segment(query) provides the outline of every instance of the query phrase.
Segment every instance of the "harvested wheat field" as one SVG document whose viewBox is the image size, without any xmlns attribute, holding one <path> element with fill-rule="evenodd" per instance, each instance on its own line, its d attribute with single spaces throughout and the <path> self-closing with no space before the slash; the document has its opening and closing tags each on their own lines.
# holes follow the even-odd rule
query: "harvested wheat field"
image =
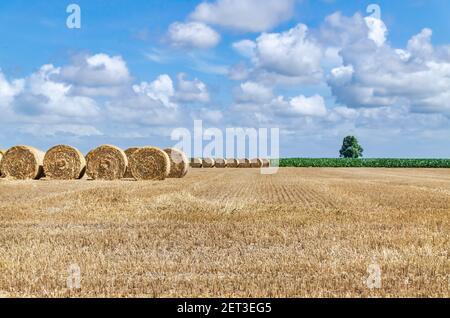
<svg viewBox="0 0 450 318">
<path fill-rule="evenodd" d="M 192 169 L 184 179 L 169 179 L 163 182 L 118 180 L 109 182 L 81 180 L 67 181 L 16 181 L 0 179 L 0 294 L 8 296 L 107 297 L 215 297 L 219 296 L 254 297 L 351 297 L 450 296 L 450 170 L 428 169 L 281 169 L 276 175 L 261 175 L 258 169 Z M 367 284 L 369 266 L 375 263 L 381 267 L 381 287 L 370 289 Z M 67 289 L 69 269 L 79 265 L 81 276 L 80 289 Z"/>
</svg>

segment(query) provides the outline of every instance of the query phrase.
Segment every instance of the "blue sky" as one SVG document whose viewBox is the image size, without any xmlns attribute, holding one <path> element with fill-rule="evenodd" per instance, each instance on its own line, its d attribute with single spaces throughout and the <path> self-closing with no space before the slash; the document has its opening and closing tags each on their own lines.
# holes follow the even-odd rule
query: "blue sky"
<svg viewBox="0 0 450 318">
<path fill-rule="evenodd" d="M 141 145 L 171 146 L 170 133 L 176 127 L 192 128 L 194 119 L 203 119 L 205 127 L 279 127 L 280 131 L 281 156 L 336 157 L 343 137 L 349 134 L 357 135 L 364 147 L 366 157 L 450 157 L 450 44 L 448 39 L 450 3 L 444 0 L 421 1 L 267 0 L 213 0 L 209 1 L 115 0 L 41 1 L 17 0 L 0 3 L 0 148 L 7 148 L 16 144 L 31 144 L 44 150 L 55 144 L 68 142 L 85 152 L 101 143 L 112 143 L 122 147 Z M 81 9 L 81 29 L 68 29 L 66 7 L 75 2 Z M 380 18 L 365 10 L 372 3 L 380 8 Z"/>
</svg>

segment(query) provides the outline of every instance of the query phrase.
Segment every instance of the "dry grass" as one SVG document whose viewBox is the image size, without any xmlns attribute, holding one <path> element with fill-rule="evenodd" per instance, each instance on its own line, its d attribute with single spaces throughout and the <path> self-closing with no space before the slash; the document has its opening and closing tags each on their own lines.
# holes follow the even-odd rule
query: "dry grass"
<svg viewBox="0 0 450 318">
<path fill-rule="evenodd" d="M 103 296 L 126 297 L 138 296 L 163 297 L 192 296 L 289 297 L 338 296 L 389 297 L 412 296 L 426 297 L 449 296 L 450 252 L 450 170 L 328 169 L 281 169 L 277 175 L 260 175 L 258 169 L 195 169 L 182 179 L 169 179 L 164 182 L 96 181 L 18 181 L 0 180 L 0 294 L 12 296 L 45 296 L 72 297 Z M 382 268 L 382 285 L 380 289 L 370 290 L 365 283 L 368 268 L 375 261 Z M 82 276 L 81 290 L 67 290 L 66 283 L 70 264 L 79 264 Z"/>
</svg>

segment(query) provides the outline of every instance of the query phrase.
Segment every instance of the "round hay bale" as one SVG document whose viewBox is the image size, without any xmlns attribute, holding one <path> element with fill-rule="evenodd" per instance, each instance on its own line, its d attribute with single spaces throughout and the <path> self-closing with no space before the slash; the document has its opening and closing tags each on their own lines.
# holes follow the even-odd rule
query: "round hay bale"
<svg viewBox="0 0 450 318">
<path fill-rule="evenodd" d="M 191 158 L 190 164 L 191 168 L 202 168 L 203 162 L 201 158 Z"/>
<path fill-rule="evenodd" d="M 241 159 L 237 160 L 239 161 L 238 167 L 241 168 L 250 168 L 251 166 L 250 160 L 246 158 Z"/>
<path fill-rule="evenodd" d="M 67 145 L 57 145 L 48 150 L 44 158 L 43 165 L 45 174 L 49 179 L 64 180 L 79 179 L 83 177 L 86 167 L 86 160 L 82 153 L 77 149 Z"/>
<path fill-rule="evenodd" d="M 182 178 L 187 174 L 189 167 L 189 162 L 184 152 L 181 151 L 177 149 L 172 148 L 168 148 L 164 150 L 167 154 L 169 156 L 170 162 L 170 172 L 168 178 Z"/>
<path fill-rule="evenodd" d="M 115 146 L 109 145 L 102 145 L 89 152 L 86 157 L 86 172 L 89 177 L 95 180 L 116 180 L 121 178 L 124 176 L 126 169 L 128 165 L 128 160 L 126 154 L 119 148 Z"/>
<path fill-rule="evenodd" d="M 263 167 L 263 163 L 262 159 L 258 158 L 254 158 L 256 159 L 252 159 L 250 163 L 252 169 L 253 168 L 259 168 Z"/>
<path fill-rule="evenodd" d="M 140 148 L 137 147 L 133 147 L 129 148 L 124 151 L 127 157 L 128 162 L 129 162 L 132 155 L 135 152 Z M 133 176 L 129 167 L 129 165 L 128 164 L 126 171 L 124 175 L 124 178 L 133 178 Z"/>
<path fill-rule="evenodd" d="M 168 177 L 170 173 L 171 165 L 170 159 L 167 153 L 160 149 L 155 147 L 144 147 L 139 149 L 131 156 L 129 165 L 133 176 L 136 180 L 163 180 Z"/>
<path fill-rule="evenodd" d="M 4 153 L 4 151 L 2 150 L 0 150 L 0 166 L 1 168 L 1 163 Z M 4 176 L 3 175 L 0 169 L 0 178 Z"/>
<path fill-rule="evenodd" d="M 215 167 L 218 168 L 226 168 L 227 165 L 227 161 L 226 160 L 222 158 L 217 158 L 219 159 L 215 159 Z"/>
<path fill-rule="evenodd" d="M 202 164 L 203 168 L 213 168 L 215 166 L 215 162 L 214 159 L 210 158 L 205 158 L 202 160 Z"/>
<path fill-rule="evenodd" d="M 226 167 L 229 168 L 237 168 L 239 165 L 239 160 L 237 159 L 227 159 L 226 162 Z"/>
<path fill-rule="evenodd" d="M 44 154 L 43 152 L 33 147 L 25 146 L 15 146 L 6 151 L 1 161 L 0 170 L 5 177 L 21 180 L 34 179 L 38 179 L 44 176 L 43 164 Z"/>
<path fill-rule="evenodd" d="M 270 161 L 267 159 L 262 159 L 264 169 L 265 168 L 269 168 L 270 166 Z"/>
</svg>

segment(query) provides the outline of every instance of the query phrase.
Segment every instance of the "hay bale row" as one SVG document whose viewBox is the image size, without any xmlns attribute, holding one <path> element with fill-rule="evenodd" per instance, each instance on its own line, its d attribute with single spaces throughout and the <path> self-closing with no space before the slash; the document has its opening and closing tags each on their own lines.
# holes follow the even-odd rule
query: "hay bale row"
<svg viewBox="0 0 450 318">
<path fill-rule="evenodd" d="M 246 158 L 238 159 L 226 159 L 220 158 L 216 159 L 208 158 L 200 159 L 202 158 L 192 158 L 190 162 L 190 168 L 214 168 L 212 167 L 220 168 L 266 168 L 270 167 L 270 161 L 267 159 L 263 159 L 257 158 L 250 160 Z"/>
<path fill-rule="evenodd" d="M 94 150 L 98 152 L 87 157 L 88 165 L 88 174 L 92 179 L 111 180 L 123 178 L 133 178 L 137 180 L 163 180 L 167 178 L 182 178 L 187 174 L 189 166 L 189 161 L 183 152 L 173 148 L 168 148 L 164 150 L 150 146 L 138 148 L 136 147 L 130 148 L 123 152 L 115 146 L 104 145 Z M 89 161 L 93 161 L 93 168 L 91 173 L 89 170 Z M 103 164 L 96 164 L 96 162 L 103 162 Z"/>
<path fill-rule="evenodd" d="M 7 152 L 0 151 L 0 175 L 15 179 L 38 179 L 45 176 L 49 179 L 62 180 L 81 179 L 85 174 L 93 180 L 115 180 L 123 178 L 133 178 L 137 180 L 163 180 L 167 178 L 182 178 L 187 174 L 189 167 L 196 168 L 257 168 L 270 167 L 270 160 L 257 158 L 250 160 L 246 158 L 240 159 L 231 159 L 193 158 L 189 161 L 183 152 L 173 148 L 161 149 L 153 147 L 130 148 L 124 151 L 117 147 L 110 145 L 103 145 L 90 151 L 85 158 L 78 149 L 66 145 L 59 145 L 51 148 L 45 154 L 35 148 L 27 146 L 17 146 L 10 148 Z"/>
<path fill-rule="evenodd" d="M 154 147 L 130 148 L 124 152 L 120 148 L 110 145 L 103 145 L 92 150 L 84 157 L 80 151 L 68 145 L 59 145 L 51 148 L 45 154 L 35 148 L 27 146 L 15 146 L 4 152 L 0 151 L 0 168 L 1 174 L 8 178 L 20 180 L 37 179 L 44 177 L 56 180 L 72 180 L 82 178 L 85 174 L 93 180 L 115 180 L 123 178 L 133 178 L 139 180 L 163 180 L 167 178 L 182 178 L 187 174 L 189 167 L 189 162 L 184 153 L 176 149 L 168 148 L 164 150 Z"/>
</svg>

